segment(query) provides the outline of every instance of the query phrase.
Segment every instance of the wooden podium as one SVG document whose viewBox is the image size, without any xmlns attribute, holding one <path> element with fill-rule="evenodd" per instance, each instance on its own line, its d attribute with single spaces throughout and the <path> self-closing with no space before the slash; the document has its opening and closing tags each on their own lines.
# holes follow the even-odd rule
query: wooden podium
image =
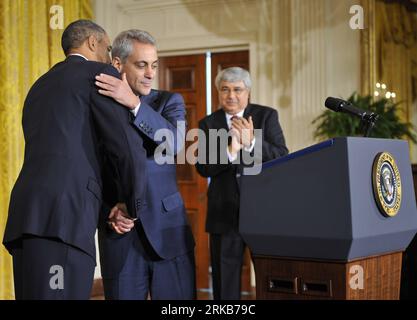
<svg viewBox="0 0 417 320">
<path fill-rule="evenodd" d="M 257 256 L 253 257 L 256 274 L 256 282 L 257 286 L 256 299 L 321 299 L 354 300 L 382 299 L 395 300 L 399 298 L 402 252 L 395 253 L 355 260 L 349 262 L 301 260 Z M 358 276 L 358 266 L 362 266 L 363 270 L 363 290 L 352 276 Z M 350 278 L 353 283 L 353 289 L 350 284 Z"/>
<path fill-rule="evenodd" d="M 260 175 L 246 175 L 241 178 L 240 232 L 251 250 L 256 276 L 256 294 L 258 299 L 399 299 L 400 289 L 402 254 L 417 232 L 417 214 L 407 142 L 399 140 L 360 138 L 336 138 L 264 164 Z M 380 152 L 389 152 L 395 160 L 401 178 L 401 202 L 396 216 L 385 216 L 375 201 L 373 182 L 373 168 L 375 159 Z"/>
</svg>

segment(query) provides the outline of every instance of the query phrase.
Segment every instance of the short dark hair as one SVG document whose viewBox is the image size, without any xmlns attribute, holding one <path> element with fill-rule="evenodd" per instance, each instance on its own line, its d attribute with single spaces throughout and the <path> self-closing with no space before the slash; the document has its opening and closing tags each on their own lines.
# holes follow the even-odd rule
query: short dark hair
<svg viewBox="0 0 417 320">
<path fill-rule="evenodd" d="M 100 41 L 106 33 L 104 29 L 95 23 L 89 20 L 85 20 L 81 19 L 73 22 L 68 25 L 64 31 L 61 40 L 61 46 L 66 56 L 71 49 L 78 48 L 82 45 L 87 38 L 92 35 L 96 35 L 98 40 Z"/>
</svg>

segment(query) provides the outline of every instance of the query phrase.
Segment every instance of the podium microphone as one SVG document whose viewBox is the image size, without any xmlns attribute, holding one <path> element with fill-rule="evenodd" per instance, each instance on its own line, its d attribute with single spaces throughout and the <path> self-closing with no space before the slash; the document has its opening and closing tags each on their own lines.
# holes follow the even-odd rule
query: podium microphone
<svg viewBox="0 0 417 320">
<path fill-rule="evenodd" d="M 350 102 L 340 99 L 332 97 L 328 97 L 325 101 L 325 106 L 330 109 L 336 112 L 341 112 L 351 114 L 359 117 L 363 120 L 368 114 L 368 112 L 364 110 L 354 107 Z"/>
<path fill-rule="evenodd" d="M 347 101 L 340 99 L 332 97 L 328 97 L 325 101 L 325 106 L 330 109 L 336 112 L 341 112 L 351 114 L 357 116 L 361 118 L 361 122 L 365 132 L 363 136 L 367 137 L 370 135 L 371 131 L 375 125 L 375 124 L 378 119 L 378 115 L 373 112 L 368 112 L 364 110 L 357 108 Z"/>
</svg>

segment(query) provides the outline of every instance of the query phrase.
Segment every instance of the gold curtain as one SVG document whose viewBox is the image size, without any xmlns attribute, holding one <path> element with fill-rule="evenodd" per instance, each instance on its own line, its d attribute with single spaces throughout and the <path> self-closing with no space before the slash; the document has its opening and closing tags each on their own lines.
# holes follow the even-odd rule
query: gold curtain
<svg viewBox="0 0 417 320">
<path fill-rule="evenodd" d="M 362 32 L 361 42 L 362 52 L 362 92 L 365 94 L 372 94 L 376 88 L 375 87 L 376 82 L 385 83 L 388 90 L 396 93 L 396 101 L 401 101 L 402 113 L 400 116 L 406 121 L 410 121 L 413 101 L 417 98 L 413 94 L 413 84 L 417 79 L 417 13 L 408 11 L 402 1 L 362 0 L 362 4 L 366 15 L 366 27 Z"/>
<path fill-rule="evenodd" d="M 396 92 L 397 96 L 396 101 L 402 101 L 403 114 L 401 115 L 404 120 L 409 121 L 413 102 L 412 91 L 412 85 L 413 81 L 412 68 L 413 61 L 417 62 L 416 48 L 417 42 L 417 32 L 415 14 L 406 10 L 404 5 L 397 3 L 386 3 L 382 1 L 377 1 L 376 8 L 378 15 L 376 21 L 376 33 L 377 37 L 376 54 L 377 58 L 376 73 L 378 79 L 386 84 L 388 88 Z"/>
<path fill-rule="evenodd" d="M 92 5 L 90 0 L 0 0 L 0 143 L 0 240 L 2 240 L 7 216 L 10 193 L 21 167 L 23 161 L 24 141 L 21 126 L 22 109 L 25 97 L 31 85 L 52 66 L 64 58 L 60 44 L 60 40 L 63 30 L 59 29 L 53 30 L 50 26 L 50 20 L 54 15 L 49 12 L 52 5 L 60 5 L 63 9 L 64 27 L 73 21 L 81 18 L 92 19 Z M 11 257 L 1 244 L 0 246 L 0 299 L 12 299 L 14 296 Z"/>
</svg>

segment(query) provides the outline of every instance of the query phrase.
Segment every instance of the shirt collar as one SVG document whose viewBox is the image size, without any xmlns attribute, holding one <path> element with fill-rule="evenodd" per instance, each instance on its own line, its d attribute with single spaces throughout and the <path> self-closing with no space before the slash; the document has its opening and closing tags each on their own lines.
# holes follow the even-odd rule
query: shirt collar
<svg viewBox="0 0 417 320">
<path fill-rule="evenodd" d="M 235 116 L 239 117 L 243 117 L 244 111 L 245 111 L 244 109 L 242 110 L 236 114 L 234 115 L 229 114 L 225 112 L 226 118 L 227 121 L 229 122 L 232 117 Z"/>
<path fill-rule="evenodd" d="M 84 56 L 78 53 L 73 53 L 68 55 L 69 56 L 79 56 L 83 58 L 88 61 L 88 59 Z"/>
</svg>

